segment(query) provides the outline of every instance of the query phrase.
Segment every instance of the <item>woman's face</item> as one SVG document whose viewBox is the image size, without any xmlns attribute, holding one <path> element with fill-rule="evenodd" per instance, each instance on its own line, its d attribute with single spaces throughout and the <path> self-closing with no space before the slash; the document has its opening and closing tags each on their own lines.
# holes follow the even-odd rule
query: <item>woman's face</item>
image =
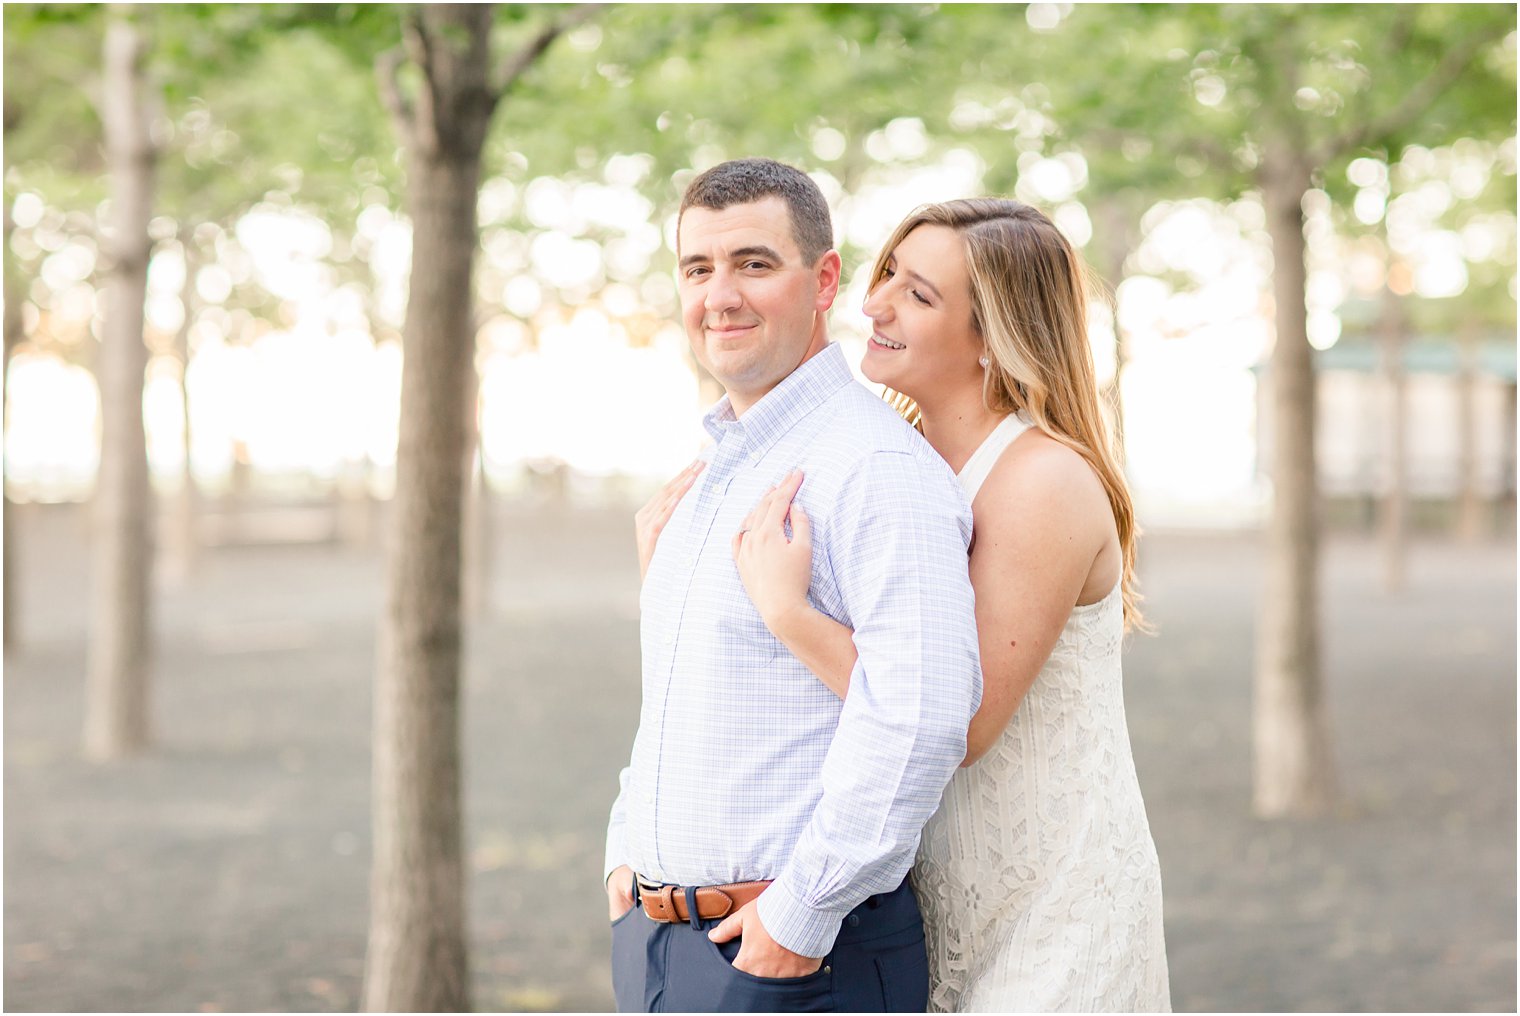
<svg viewBox="0 0 1520 1016">
<path fill-rule="evenodd" d="M 983 352 L 982 343 L 973 326 L 972 299 L 963 241 L 957 232 L 945 226 L 922 224 L 905 236 L 888 258 L 886 272 L 864 303 L 864 312 L 874 324 L 861 369 L 870 380 L 907 395 L 921 405 L 967 384 L 981 390 L 983 372 L 978 361 Z"/>
</svg>

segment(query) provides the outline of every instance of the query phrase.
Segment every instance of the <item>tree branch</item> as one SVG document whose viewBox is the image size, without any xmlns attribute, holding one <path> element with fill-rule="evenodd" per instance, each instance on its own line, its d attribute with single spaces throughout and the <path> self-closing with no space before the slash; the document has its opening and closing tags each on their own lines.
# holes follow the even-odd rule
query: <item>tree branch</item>
<svg viewBox="0 0 1520 1016">
<path fill-rule="evenodd" d="M 3 131 L 7 135 L 19 125 L 24 116 L 23 109 L 19 102 L 14 101 L 10 95 L 6 95 L 3 100 Z"/>
<path fill-rule="evenodd" d="M 1441 60 L 1431 72 L 1405 95 L 1404 99 L 1384 116 L 1373 122 L 1329 142 L 1317 156 L 1316 165 L 1326 165 L 1348 152 L 1368 145 L 1403 128 L 1423 114 L 1456 80 L 1481 48 L 1496 37 L 1491 31 L 1479 30 L 1445 52 Z"/>
<path fill-rule="evenodd" d="M 400 89 L 399 70 L 406 56 L 398 47 L 378 54 L 375 67 L 380 96 L 402 141 L 408 139 L 412 130 L 414 118 L 412 107 Z"/>
<path fill-rule="evenodd" d="M 1402 54 L 1412 38 L 1420 10 L 1417 4 L 1398 5 L 1398 16 L 1389 29 L 1382 50 L 1387 53 Z M 1344 112 L 1348 122 L 1364 123 L 1372 121 L 1371 108 L 1373 90 L 1366 87 L 1349 98 Z"/>
<path fill-rule="evenodd" d="M 432 48 L 432 41 L 423 25 L 421 15 L 414 11 L 403 20 L 402 27 L 403 42 L 410 58 L 421 70 L 430 89 L 435 86 L 435 69 Z"/>
<path fill-rule="evenodd" d="M 494 85 L 494 97 L 498 102 L 559 36 L 584 23 L 599 13 L 608 5 L 603 3 L 578 4 L 566 15 L 546 26 L 503 65 Z"/>
<path fill-rule="evenodd" d="M 1385 52 L 1394 54 L 1402 53 L 1412 37 L 1414 28 L 1420 9 L 1414 5 L 1407 5 L 1398 7 L 1400 15 L 1391 28 L 1383 47 Z"/>
<path fill-rule="evenodd" d="M 432 43 L 420 15 L 414 12 L 403 21 L 402 31 L 404 44 L 411 60 L 418 66 L 422 77 L 421 92 L 414 106 L 411 121 L 413 142 L 424 151 L 437 152 L 440 144 L 437 126 L 437 112 L 438 92 L 436 76 L 437 69 L 433 58 Z"/>
</svg>

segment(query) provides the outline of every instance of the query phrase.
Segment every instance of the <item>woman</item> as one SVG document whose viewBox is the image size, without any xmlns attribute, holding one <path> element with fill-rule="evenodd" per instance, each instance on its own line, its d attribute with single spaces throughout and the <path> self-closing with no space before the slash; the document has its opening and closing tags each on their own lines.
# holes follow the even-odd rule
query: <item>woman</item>
<svg viewBox="0 0 1520 1016">
<path fill-rule="evenodd" d="M 962 480 L 976 525 L 970 563 L 982 652 L 983 698 L 967 736 L 966 759 L 925 831 L 913 876 L 927 931 L 933 1010 L 1168 1010 L 1170 1001 L 1161 918 L 1161 878 L 1125 728 L 1119 654 L 1124 630 L 1137 624 L 1134 511 L 1102 420 L 1088 345 L 1083 263 L 1047 217 L 1027 205 L 984 198 L 922 207 L 897 228 L 877 261 L 865 308 L 874 328 L 861 370 L 899 395 L 927 439 Z M 807 605 L 807 516 L 793 510 L 793 541 L 782 530 L 801 478 L 794 475 L 760 505 L 735 545 L 740 574 L 772 632 L 839 695 L 847 694 L 854 657 L 848 630 Z"/>
<path fill-rule="evenodd" d="M 874 324 L 862 371 L 895 394 L 898 405 L 957 474 L 972 502 L 975 531 L 970 557 L 984 680 L 984 699 L 968 730 L 966 758 L 925 830 L 912 877 L 925 919 L 933 1011 L 1169 1011 L 1158 863 L 1136 778 L 1123 708 L 1120 656 L 1123 631 L 1140 624 L 1134 574 L 1136 530 L 1124 478 L 1105 431 L 1087 340 L 1083 264 L 1050 220 L 1031 206 L 981 198 L 926 206 L 899 225 L 876 262 L 864 310 Z M 850 629 L 812 608 L 807 599 L 811 551 L 807 514 L 791 503 L 804 478 L 794 473 L 761 501 L 734 540 L 735 560 L 750 596 L 773 633 L 839 696 L 847 695 L 855 656 Z M 691 470 L 671 484 L 675 500 L 696 475 Z M 661 513 L 659 497 L 645 512 Z"/>
</svg>

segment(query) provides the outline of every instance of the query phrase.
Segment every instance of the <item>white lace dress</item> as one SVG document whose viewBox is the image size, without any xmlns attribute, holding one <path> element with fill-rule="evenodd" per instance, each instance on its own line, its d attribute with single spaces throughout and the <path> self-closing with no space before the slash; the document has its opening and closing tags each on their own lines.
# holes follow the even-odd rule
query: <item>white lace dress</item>
<svg viewBox="0 0 1520 1016">
<path fill-rule="evenodd" d="M 958 771 L 925 829 L 912 877 L 925 920 L 931 983 L 930 1012 L 1171 1011 L 1163 927 L 1160 870 L 1133 763 L 1123 701 L 1121 666 L 1122 604 L 1118 586 L 1099 602 L 1074 609 L 1050 656 L 997 744 L 975 765 Z M 1013 415 L 1001 422 L 959 474 L 972 499 L 999 456 L 1029 425 Z"/>
</svg>

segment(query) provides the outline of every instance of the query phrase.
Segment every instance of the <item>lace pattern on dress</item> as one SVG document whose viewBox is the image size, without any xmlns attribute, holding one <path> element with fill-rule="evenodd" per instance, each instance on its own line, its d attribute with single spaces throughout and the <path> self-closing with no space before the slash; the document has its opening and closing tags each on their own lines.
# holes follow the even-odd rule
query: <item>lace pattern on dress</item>
<svg viewBox="0 0 1520 1016">
<path fill-rule="evenodd" d="M 998 743 L 975 765 L 958 771 L 924 832 L 912 878 L 924 914 L 931 979 L 930 1011 L 1171 1011 L 1163 927 L 1160 870 L 1135 771 L 1122 699 L 1122 599 L 1118 585 L 1102 601 L 1074 609 L 1053 650 Z M 1026 428 L 1011 426 L 996 429 L 987 442 L 1005 447 Z M 976 488 L 989 470 L 977 469 Z"/>
</svg>

